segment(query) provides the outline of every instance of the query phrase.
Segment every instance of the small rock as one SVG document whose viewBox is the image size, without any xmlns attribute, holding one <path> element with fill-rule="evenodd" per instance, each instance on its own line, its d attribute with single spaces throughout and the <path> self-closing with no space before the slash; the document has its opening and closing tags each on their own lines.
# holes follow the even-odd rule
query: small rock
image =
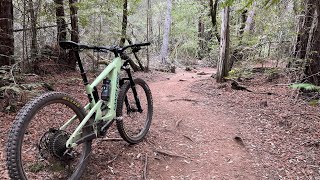
<svg viewBox="0 0 320 180">
<path fill-rule="evenodd" d="M 196 74 L 199 75 L 206 75 L 209 74 L 202 71 Z"/>
<path fill-rule="evenodd" d="M 185 71 L 191 71 L 192 70 L 188 65 L 185 69 Z"/>
<path fill-rule="evenodd" d="M 170 72 L 172 73 L 176 73 L 176 66 L 175 65 L 171 65 L 170 68 Z"/>
<path fill-rule="evenodd" d="M 264 101 L 260 102 L 260 107 L 267 107 L 268 106 L 267 101 Z"/>
</svg>

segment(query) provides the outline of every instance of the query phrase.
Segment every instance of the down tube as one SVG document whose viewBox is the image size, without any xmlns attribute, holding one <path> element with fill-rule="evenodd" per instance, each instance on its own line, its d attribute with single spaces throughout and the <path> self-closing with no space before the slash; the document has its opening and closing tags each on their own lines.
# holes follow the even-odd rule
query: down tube
<svg viewBox="0 0 320 180">
<path fill-rule="evenodd" d="M 102 119 L 106 120 L 114 118 L 116 116 L 115 111 L 117 100 L 117 95 L 119 87 L 119 76 L 120 70 L 122 63 L 121 59 L 118 57 L 114 59 L 112 63 L 108 66 L 106 68 L 94 81 L 90 86 L 92 89 L 95 85 L 96 86 L 106 77 L 108 77 L 111 81 L 110 87 L 111 85 L 110 92 L 110 99 L 107 105 L 110 110 Z"/>
</svg>

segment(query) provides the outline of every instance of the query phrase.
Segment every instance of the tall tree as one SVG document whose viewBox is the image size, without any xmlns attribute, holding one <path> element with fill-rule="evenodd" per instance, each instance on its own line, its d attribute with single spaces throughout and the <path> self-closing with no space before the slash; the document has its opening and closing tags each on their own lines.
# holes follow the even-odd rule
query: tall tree
<svg viewBox="0 0 320 180">
<path fill-rule="evenodd" d="M 128 2 L 129 1 L 125 0 L 123 2 L 123 11 L 122 26 L 122 30 L 120 42 L 120 46 L 124 46 L 126 40 L 131 44 L 132 44 L 131 40 L 127 37 L 127 33 L 128 15 Z M 129 60 L 129 63 L 133 70 L 134 71 L 139 71 L 140 69 L 138 65 L 128 56 L 127 55 L 123 55 L 123 59 Z M 137 58 L 136 54 L 135 55 Z"/>
<path fill-rule="evenodd" d="M 304 15 L 299 17 L 299 21 L 297 27 L 297 33 L 296 40 L 293 51 L 293 56 L 296 58 L 302 59 L 306 58 L 307 48 L 309 37 L 310 30 L 312 25 L 313 18 L 315 10 L 313 2 L 313 0 L 305 0 L 301 3 L 304 7 L 302 14 Z"/>
<path fill-rule="evenodd" d="M 69 0 L 70 15 L 71 23 L 71 41 L 77 42 L 78 44 L 79 40 L 79 36 L 78 23 L 77 11 L 78 13 L 78 7 L 76 6 L 77 0 Z M 76 58 L 76 54 L 74 53 L 79 53 L 76 51 L 69 51 L 69 60 L 68 60 L 70 68 L 75 70 L 76 68 L 76 63 L 77 59 Z"/>
<path fill-rule="evenodd" d="M 0 66 L 6 65 L 10 65 L 14 63 L 13 54 L 14 56 L 14 46 L 13 25 L 13 7 L 12 0 L 0 0 Z"/>
<path fill-rule="evenodd" d="M 214 3 L 213 0 L 209 0 L 210 14 L 211 18 L 212 26 L 214 30 L 214 34 L 216 37 L 219 43 L 220 41 L 220 36 L 218 32 L 217 23 L 217 12 L 218 4 L 219 0 L 214 0 Z"/>
<path fill-rule="evenodd" d="M 31 40 L 31 61 L 34 61 L 36 57 L 38 49 L 37 46 L 37 26 L 36 28 L 37 20 L 37 16 L 36 18 L 33 2 L 34 1 L 30 0 L 28 2 L 29 6 L 29 10 L 31 23 L 31 35 L 32 33 Z"/>
<path fill-rule="evenodd" d="M 313 84 L 320 85 L 320 73 L 319 75 L 320 69 L 320 2 L 318 0 L 309 2 L 312 6 L 312 9 L 314 9 L 312 24 L 312 25 L 309 32 L 309 37 L 306 51 L 307 51 L 306 55 L 306 59 L 309 61 L 306 65 L 305 69 L 305 73 L 309 81 L 313 83 Z"/>
<path fill-rule="evenodd" d="M 229 48 L 229 42 L 230 38 L 229 27 L 229 16 L 230 8 L 231 7 L 227 6 L 223 9 L 222 17 L 221 32 L 220 52 L 219 60 L 217 66 L 217 68 L 216 81 L 220 83 L 224 81 L 224 76 L 225 78 L 228 74 L 229 68 L 229 53 L 230 55 Z"/>
<path fill-rule="evenodd" d="M 247 16 L 245 25 L 244 30 L 245 33 L 250 33 L 253 28 L 254 23 L 254 19 L 256 8 L 256 2 L 254 2 L 251 9 L 248 13 L 248 16 Z"/>
<path fill-rule="evenodd" d="M 122 24 L 122 29 L 121 33 L 120 46 L 123 46 L 125 44 L 125 40 L 127 39 L 126 35 L 127 31 L 127 27 L 128 11 L 128 1 L 126 0 L 124 0 L 123 5 L 123 9 Z"/>
<path fill-rule="evenodd" d="M 63 0 L 54 0 L 56 7 L 56 13 L 57 31 L 57 39 L 58 43 L 60 41 L 66 40 L 67 32 L 67 25 L 65 19 L 65 14 L 64 9 Z"/>
<path fill-rule="evenodd" d="M 166 64 L 169 62 L 167 62 L 169 46 L 169 38 L 171 23 L 171 18 L 172 2 L 171 0 L 167 0 L 167 9 L 165 21 L 164 30 L 163 39 L 160 54 L 161 62 L 162 64 Z"/>
<path fill-rule="evenodd" d="M 151 3 L 150 1 L 152 0 L 147 0 L 147 10 L 148 8 L 147 15 L 147 42 L 151 41 L 150 40 L 150 33 L 152 37 L 152 16 L 151 7 Z M 147 64 L 145 70 L 145 71 L 149 71 L 150 57 L 149 47 L 147 47 Z"/>
<path fill-rule="evenodd" d="M 245 27 L 247 18 L 247 12 L 248 12 L 246 9 L 242 11 L 241 14 L 240 22 L 239 35 L 240 45 L 241 43 L 242 38 L 244 31 Z"/>
<path fill-rule="evenodd" d="M 199 49 L 198 52 L 198 56 L 201 60 L 203 57 L 203 52 L 205 48 L 204 49 L 205 43 L 205 24 L 204 24 L 202 15 L 200 15 L 198 19 L 198 45 Z"/>
</svg>

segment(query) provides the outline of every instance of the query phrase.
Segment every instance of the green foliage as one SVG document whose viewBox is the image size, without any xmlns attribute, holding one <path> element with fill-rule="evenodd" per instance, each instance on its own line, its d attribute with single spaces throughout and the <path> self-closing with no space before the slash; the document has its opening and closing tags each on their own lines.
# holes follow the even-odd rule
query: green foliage
<svg viewBox="0 0 320 180">
<path fill-rule="evenodd" d="M 4 93 L 8 91 L 10 91 L 18 94 L 19 92 L 20 94 L 21 90 L 19 86 L 20 85 L 15 84 L 11 84 L 7 86 L 4 86 L 0 87 L 0 92 L 4 92 Z"/>
<path fill-rule="evenodd" d="M 234 4 L 235 0 L 225 0 L 222 5 L 222 7 L 227 6 L 232 6 Z"/>
<path fill-rule="evenodd" d="M 293 84 L 289 86 L 290 88 L 297 89 L 302 89 L 312 91 L 320 91 L 320 86 L 312 85 L 314 84 L 304 83 L 296 83 L 298 84 Z"/>
<path fill-rule="evenodd" d="M 173 49 L 174 57 L 181 58 L 191 57 L 195 57 L 198 49 L 198 32 L 197 25 L 200 18 L 194 14 L 199 14 L 202 7 L 200 3 L 193 1 L 186 0 L 182 0 L 175 3 L 173 7 L 172 14 L 172 22 L 171 41 L 174 42 Z"/>
<path fill-rule="evenodd" d="M 40 163 L 37 163 L 29 165 L 29 167 L 27 168 L 29 168 L 31 172 L 37 173 L 45 169 L 46 167 L 43 163 L 39 162 Z"/>
<path fill-rule="evenodd" d="M 264 5 L 264 7 L 269 8 L 279 3 L 281 1 L 279 0 L 265 0 Z"/>
<path fill-rule="evenodd" d="M 240 78 L 250 78 L 252 75 L 252 73 L 250 69 L 240 68 L 235 68 L 231 70 L 230 70 L 227 77 L 226 78 L 226 79 L 230 79 L 234 80 Z"/>
</svg>

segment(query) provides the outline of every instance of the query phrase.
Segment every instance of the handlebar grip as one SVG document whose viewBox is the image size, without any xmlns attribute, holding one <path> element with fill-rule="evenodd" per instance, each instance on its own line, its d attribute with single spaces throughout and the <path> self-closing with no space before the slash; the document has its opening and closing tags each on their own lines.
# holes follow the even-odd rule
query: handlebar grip
<svg viewBox="0 0 320 180">
<path fill-rule="evenodd" d="M 136 46 L 148 46 L 152 44 L 149 42 L 145 42 L 147 43 L 143 43 L 133 44 Z"/>
<path fill-rule="evenodd" d="M 90 49 L 90 46 L 82 44 L 78 44 L 80 50 L 81 49 Z"/>
</svg>

